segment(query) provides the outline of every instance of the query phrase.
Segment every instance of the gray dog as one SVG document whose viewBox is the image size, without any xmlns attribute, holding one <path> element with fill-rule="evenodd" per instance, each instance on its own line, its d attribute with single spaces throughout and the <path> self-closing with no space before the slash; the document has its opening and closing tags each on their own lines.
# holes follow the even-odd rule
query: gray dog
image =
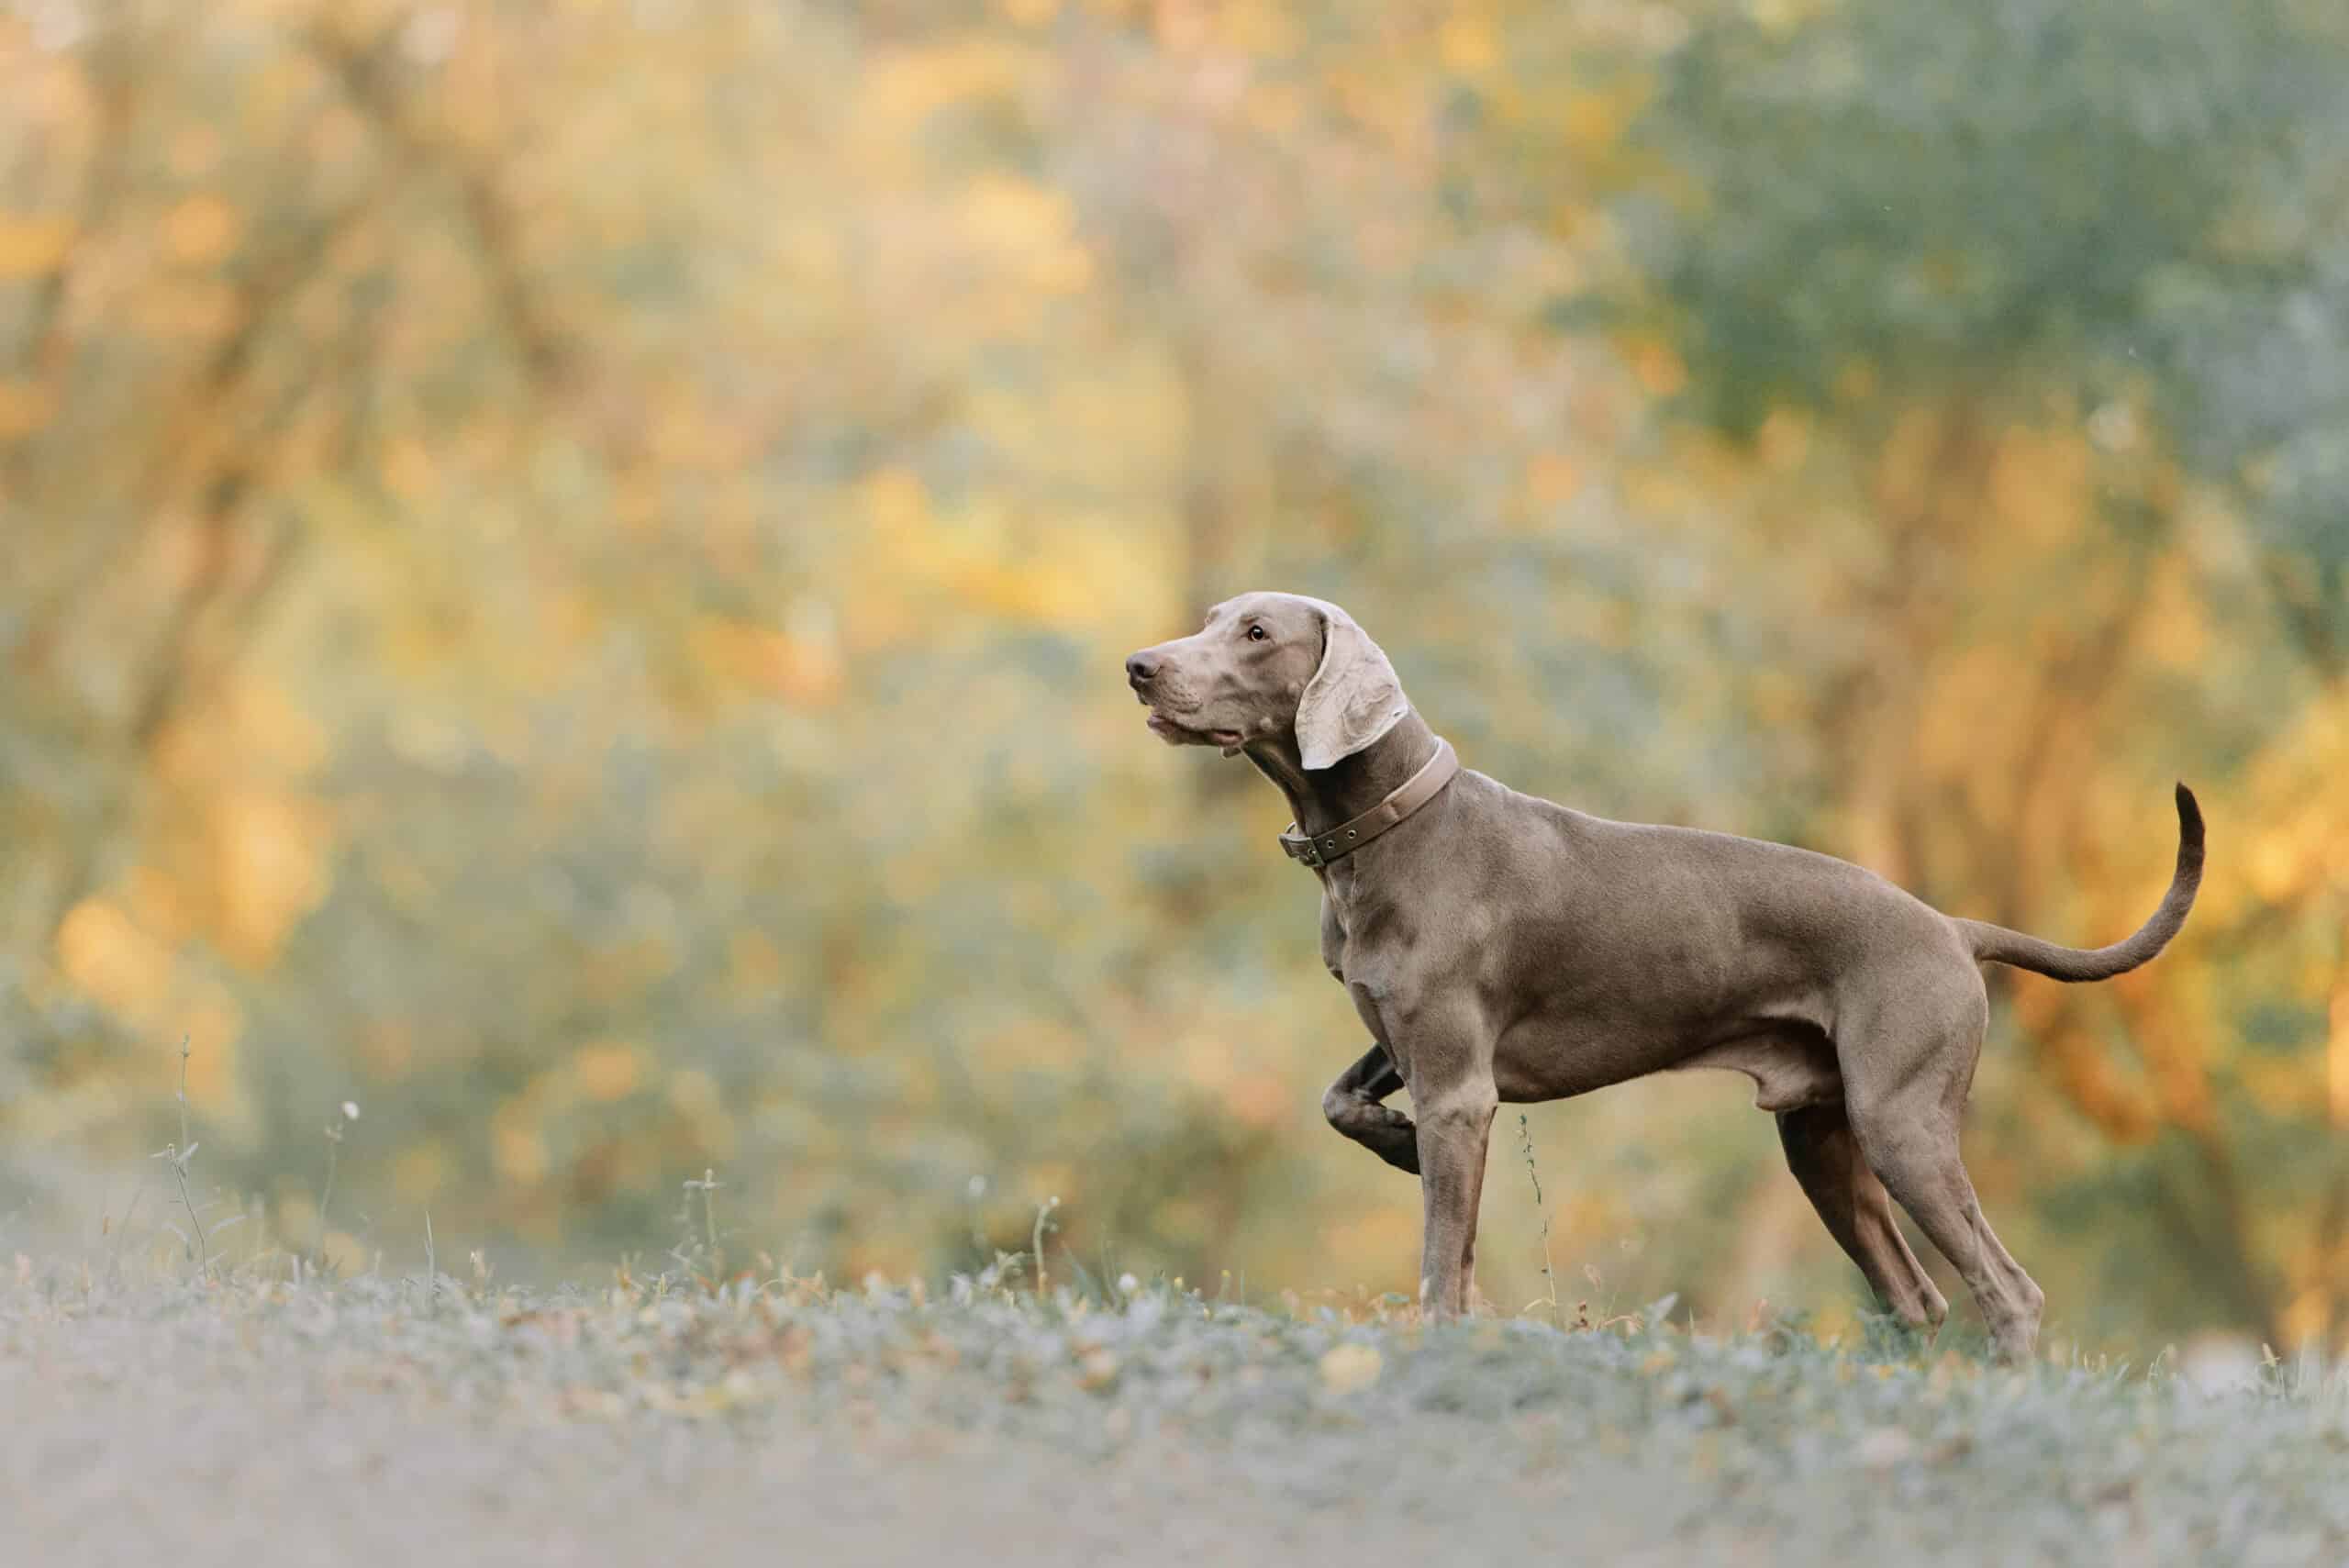
<svg viewBox="0 0 2349 1568">
<path fill-rule="evenodd" d="M 1563 1098 L 1663 1070 L 1725 1067 L 1753 1078 L 1758 1107 L 1776 1113 L 1787 1162 L 1823 1221 L 1885 1304 L 1910 1324 L 1938 1326 L 1947 1305 L 1904 1240 L 1888 1200 L 1897 1198 L 1966 1282 L 2003 1358 L 2030 1356 L 2044 1296 L 1991 1231 L 1960 1158 L 1959 1126 L 1988 1014 L 1979 962 L 1994 961 L 2074 983 L 2117 976 L 2155 957 L 2182 926 L 2200 880 L 2204 827 L 2191 793 L 2176 788 L 2181 836 L 2175 877 L 2156 914 L 2125 942 L 2085 951 L 1934 910 L 1871 873 L 1818 852 L 1715 833 L 1609 821 L 1520 794 L 1459 764 L 1408 703 L 1385 654 L 1337 606 L 1293 595 L 1252 592 L 1216 606 L 1200 632 L 1133 653 L 1125 667 L 1154 731 L 1173 744 L 1209 744 L 1249 758 L 1286 795 L 1297 818 L 1282 847 L 1320 876 L 1322 953 L 1377 1043 L 1330 1087 L 1323 1106 L 1332 1126 L 1423 1181 L 1422 1302 L 1439 1317 L 1466 1310 L 1489 1129 L 1498 1105 Z M 1408 1086 L 1418 1121 L 1380 1103 Z"/>
</svg>

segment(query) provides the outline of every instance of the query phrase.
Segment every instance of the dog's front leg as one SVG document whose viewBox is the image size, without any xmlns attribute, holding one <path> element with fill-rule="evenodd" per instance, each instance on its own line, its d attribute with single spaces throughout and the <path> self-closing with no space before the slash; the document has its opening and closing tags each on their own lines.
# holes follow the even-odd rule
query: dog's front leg
<svg viewBox="0 0 2349 1568">
<path fill-rule="evenodd" d="M 1423 1190 L 1424 1230 L 1421 1291 L 1422 1307 L 1433 1318 L 1465 1313 L 1470 1305 L 1470 1268 L 1491 1123 L 1497 1107 L 1497 1095 L 1488 1074 L 1480 1073 L 1414 1098 L 1419 1116 L 1416 1137 Z"/>
<path fill-rule="evenodd" d="M 1401 1074 L 1383 1043 L 1375 1045 L 1331 1084 L 1322 1102 L 1325 1115 L 1333 1129 L 1368 1148 L 1391 1165 L 1417 1175 L 1420 1171 L 1416 1128 L 1408 1117 L 1379 1102 L 1405 1087 Z"/>
</svg>

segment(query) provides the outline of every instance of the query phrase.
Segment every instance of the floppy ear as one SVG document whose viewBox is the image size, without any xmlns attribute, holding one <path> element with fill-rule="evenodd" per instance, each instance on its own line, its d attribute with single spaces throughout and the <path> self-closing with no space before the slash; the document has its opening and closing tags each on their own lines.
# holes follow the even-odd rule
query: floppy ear
<svg viewBox="0 0 2349 1568">
<path fill-rule="evenodd" d="M 1343 758 L 1366 749 L 1388 732 L 1410 709 L 1389 660 L 1350 617 L 1334 605 L 1316 604 L 1325 624 L 1325 644 L 1320 664 L 1301 695 L 1295 723 L 1303 767 L 1315 771 L 1329 768 Z"/>
</svg>

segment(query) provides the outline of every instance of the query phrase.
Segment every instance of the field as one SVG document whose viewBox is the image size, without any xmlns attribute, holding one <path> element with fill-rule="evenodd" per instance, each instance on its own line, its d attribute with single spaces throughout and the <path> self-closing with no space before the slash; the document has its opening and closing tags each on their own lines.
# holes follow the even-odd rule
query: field
<svg viewBox="0 0 2349 1568">
<path fill-rule="evenodd" d="M 2338 1562 L 2349 1550 L 2349 1384 L 2314 1366 L 2249 1367 L 2225 1390 L 2165 1359 L 2149 1368 L 2041 1364 L 2018 1372 L 1891 1340 L 1825 1343 L 1787 1327 L 1719 1337 L 1645 1316 L 1579 1331 L 1525 1318 L 1426 1328 L 1395 1302 L 1237 1306 L 1160 1284 L 1037 1296 L 1000 1273 L 937 1289 L 742 1278 L 715 1289 L 675 1273 L 537 1293 L 424 1273 L 331 1281 L 133 1267 L 104 1252 L 13 1260 L 0 1288 L 0 1478 L 14 1562 L 99 1564 L 596 1562 Z"/>
</svg>

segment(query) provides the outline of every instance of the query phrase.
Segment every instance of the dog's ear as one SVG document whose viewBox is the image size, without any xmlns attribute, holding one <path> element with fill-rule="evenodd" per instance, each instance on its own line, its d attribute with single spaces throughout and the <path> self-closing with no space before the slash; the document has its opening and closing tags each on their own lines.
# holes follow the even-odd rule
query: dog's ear
<svg viewBox="0 0 2349 1568">
<path fill-rule="evenodd" d="M 1319 665 L 1302 693 L 1294 725 L 1305 769 L 1319 771 L 1373 744 L 1391 729 L 1410 709 L 1394 669 L 1384 653 L 1345 612 L 1333 605 L 1316 605 L 1324 624 L 1324 648 Z"/>
</svg>

